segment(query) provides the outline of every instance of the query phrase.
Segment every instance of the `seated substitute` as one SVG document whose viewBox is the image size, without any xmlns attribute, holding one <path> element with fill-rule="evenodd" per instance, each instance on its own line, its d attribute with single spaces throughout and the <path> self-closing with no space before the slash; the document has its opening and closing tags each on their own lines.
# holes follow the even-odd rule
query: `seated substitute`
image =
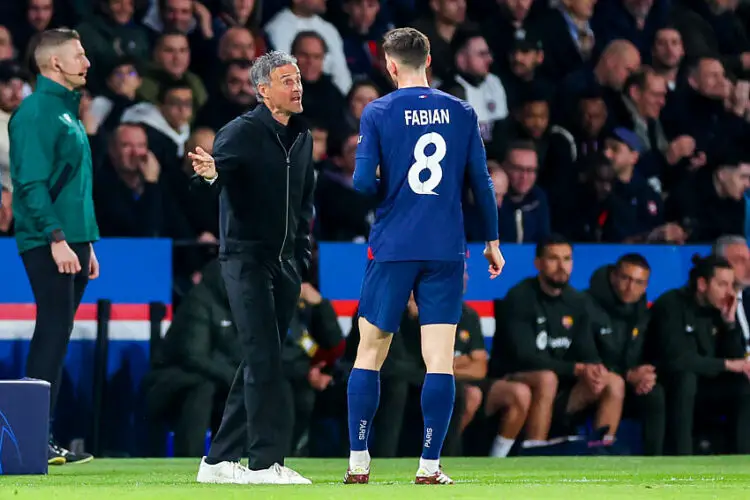
<svg viewBox="0 0 750 500">
<path fill-rule="evenodd" d="M 604 266 L 593 273 L 586 295 L 590 300 L 593 333 L 598 353 L 607 369 L 626 380 L 626 393 L 623 412 L 639 419 L 642 425 L 643 437 L 643 453 L 650 456 L 662 454 L 665 428 L 665 407 L 663 387 L 658 383 L 656 369 L 644 360 L 644 346 L 647 328 L 650 316 L 646 295 L 651 269 L 646 259 L 641 254 L 629 253 L 620 257 L 614 265 Z"/>
<path fill-rule="evenodd" d="M 503 302 L 502 317 L 495 338 L 492 357 L 496 360 L 492 376 L 506 374 L 505 380 L 521 382 L 529 386 L 533 395 L 526 424 L 526 440 L 523 447 L 547 445 L 554 414 L 558 417 L 555 421 L 565 429 L 575 416 L 596 405 L 595 425 L 607 444 L 613 442 L 620 421 L 625 390 L 623 378 L 607 369 L 600 360 L 593 340 L 586 298 L 568 284 L 573 264 L 572 245 L 561 236 L 554 234 L 537 245 L 534 265 L 539 272 L 537 276 L 526 279 L 511 288 Z"/>
<path fill-rule="evenodd" d="M 667 417 L 666 452 L 681 455 L 693 454 L 694 416 L 727 417 L 727 425 L 721 425 L 730 435 L 733 451 L 743 454 L 750 453 L 750 360 L 746 360 L 741 328 L 736 320 L 737 299 L 735 291 L 735 274 L 729 262 L 720 256 L 695 257 L 687 286 L 666 292 L 654 303 L 646 340 L 647 355 L 656 367 L 665 388 Z"/>
</svg>

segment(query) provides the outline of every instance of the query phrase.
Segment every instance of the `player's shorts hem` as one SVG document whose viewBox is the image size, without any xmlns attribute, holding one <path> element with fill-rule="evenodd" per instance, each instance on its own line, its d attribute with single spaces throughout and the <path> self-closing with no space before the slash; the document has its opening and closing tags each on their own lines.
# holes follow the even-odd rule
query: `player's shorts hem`
<svg viewBox="0 0 750 500">
<path fill-rule="evenodd" d="M 363 318 L 383 332 L 385 333 L 392 334 L 396 333 L 399 329 L 400 324 L 393 329 L 386 328 L 386 325 L 382 322 L 374 319 L 367 314 L 361 314 L 361 313 L 357 316 Z M 357 321 L 357 318 L 354 319 Z"/>
</svg>

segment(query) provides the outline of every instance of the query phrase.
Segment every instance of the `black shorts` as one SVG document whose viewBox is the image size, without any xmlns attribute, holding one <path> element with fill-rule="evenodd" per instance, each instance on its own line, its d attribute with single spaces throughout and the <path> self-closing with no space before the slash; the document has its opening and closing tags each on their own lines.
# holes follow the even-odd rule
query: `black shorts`
<svg viewBox="0 0 750 500">
<path fill-rule="evenodd" d="M 473 419 L 466 429 L 463 436 L 464 450 L 464 455 L 469 456 L 487 456 L 490 450 L 495 437 L 498 433 L 500 422 L 504 412 L 499 411 L 492 415 L 486 415 L 486 404 L 489 391 L 492 386 L 498 379 L 483 379 L 481 380 L 461 383 L 465 385 L 477 387 L 481 390 L 483 395 L 481 403 Z"/>
</svg>

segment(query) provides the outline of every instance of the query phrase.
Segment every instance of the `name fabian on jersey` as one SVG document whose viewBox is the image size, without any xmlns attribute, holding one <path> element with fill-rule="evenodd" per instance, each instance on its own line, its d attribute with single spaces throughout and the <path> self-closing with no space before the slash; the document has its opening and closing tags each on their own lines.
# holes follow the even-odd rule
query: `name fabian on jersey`
<svg viewBox="0 0 750 500">
<path fill-rule="evenodd" d="M 405 120 L 406 126 L 414 125 L 419 126 L 439 124 L 450 124 L 450 115 L 448 109 L 436 109 L 428 110 L 424 109 L 418 110 L 404 110 Z"/>
</svg>

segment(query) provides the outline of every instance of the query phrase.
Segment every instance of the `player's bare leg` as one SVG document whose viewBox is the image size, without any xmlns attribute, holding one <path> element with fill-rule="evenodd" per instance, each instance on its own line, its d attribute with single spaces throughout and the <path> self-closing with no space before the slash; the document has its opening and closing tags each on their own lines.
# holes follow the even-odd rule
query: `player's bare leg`
<svg viewBox="0 0 750 500">
<path fill-rule="evenodd" d="M 548 438 L 552 420 L 553 407 L 558 387 L 558 378 L 554 372 L 547 370 L 530 372 L 522 372 L 514 374 L 509 378 L 513 381 L 523 383 L 531 389 L 532 399 L 526 422 L 526 445 L 536 445 L 546 443 Z"/>
<path fill-rule="evenodd" d="M 369 482 L 370 466 L 370 457 L 367 445 L 373 418 L 377 409 L 379 398 L 379 372 L 387 356 L 391 344 L 392 334 L 384 332 L 361 316 L 358 321 L 360 337 L 356 358 L 347 389 L 348 397 L 349 415 L 350 456 L 348 469 L 344 478 L 344 484 L 365 484 Z"/>
<path fill-rule="evenodd" d="M 471 423 L 480 407 L 484 396 L 482 391 L 479 387 L 470 385 L 464 385 L 464 395 L 465 403 L 463 413 L 461 417 L 459 428 L 459 433 L 462 434 L 468 425 Z"/>
<path fill-rule="evenodd" d="M 525 384 L 503 380 L 498 380 L 491 385 L 488 393 L 485 408 L 486 415 L 493 415 L 499 411 L 504 411 L 503 419 L 489 455 L 495 457 L 506 457 L 510 451 L 518 435 L 524 427 L 531 404 L 532 396 L 530 388 Z"/>
<path fill-rule="evenodd" d="M 623 378 L 612 371 L 606 374 L 606 380 L 603 388 L 599 394 L 594 394 L 588 385 L 580 381 L 572 388 L 566 408 L 566 412 L 571 414 L 579 412 L 594 404 L 598 403 L 597 412 L 594 425 L 596 429 L 607 427 L 608 431 L 604 438 L 605 443 L 614 441 L 621 418 L 625 394 L 625 384 Z"/>
<path fill-rule="evenodd" d="M 423 358 L 427 371 L 422 391 L 422 408 L 425 426 L 422 454 L 415 480 L 416 484 L 453 484 L 453 480 L 443 473 L 440 464 L 440 455 L 451 417 L 455 400 L 455 383 L 453 371 L 456 325 L 436 324 L 432 325 L 423 325 L 421 329 L 421 345 Z"/>
</svg>

